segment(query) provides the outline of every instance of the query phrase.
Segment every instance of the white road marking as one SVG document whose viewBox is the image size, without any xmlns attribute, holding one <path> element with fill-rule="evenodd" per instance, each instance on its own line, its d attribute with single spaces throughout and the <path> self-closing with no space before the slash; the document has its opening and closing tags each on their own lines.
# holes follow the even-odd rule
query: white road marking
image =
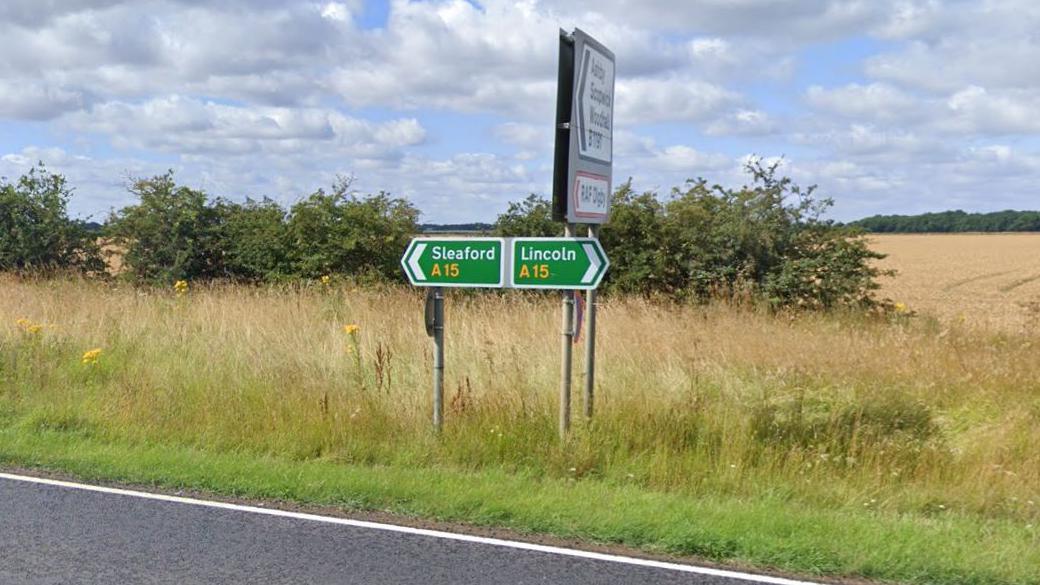
<svg viewBox="0 0 1040 585">
<path fill-rule="evenodd" d="M 515 541 L 357 520 L 332 517 L 205 500 L 49 479 L 4 473 L 0 472 L 0 479 L 144 499 L 266 515 L 308 521 L 473 543 L 586 559 L 710 576 L 774 585 L 821 585 L 816 583 L 763 575 L 637 558 Z"/>
</svg>

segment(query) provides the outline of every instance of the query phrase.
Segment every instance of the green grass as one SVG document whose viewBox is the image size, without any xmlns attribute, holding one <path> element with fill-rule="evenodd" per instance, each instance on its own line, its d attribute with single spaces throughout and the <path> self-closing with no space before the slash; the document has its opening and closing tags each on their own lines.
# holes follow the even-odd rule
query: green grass
<svg viewBox="0 0 1040 585">
<path fill-rule="evenodd" d="M 911 316 L 772 314 L 721 305 L 694 307 L 615 298 L 603 305 L 599 323 L 597 411 L 592 422 L 577 418 L 567 442 L 557 437 L 558 303 L 544 295 L 453 294 L 449 297 L 445 429 L 440 437 L 430 431 L 430 343 L 423 333 L 421 294 L 407 289 L 354 290 L 340 284 L 289 289 L 193 285 L 188 293 L 71 281 L 24 282 L 0 277 L 0 450 L 13 462 L 44 464 L 107 477 L 379 509 L 570 535 L 811 574 L 854 575 L 923 583 L 1036 583 L 1040 570 L 1040 335 L 1001 333 Z M 100 348 L 96 363 L 82 363 L 85 351 Z"/>
<path fill-rule="evenodd" d="M 190 448 L 101 441 L 77 431 L 40 430 L 15 417 L 7 416 L 0 431 L 0 464 L 61 470 L 86 480 L 115 481 L 174 489 L 202 490 L 233 497 L 287 500 L 359 510 L 391 511 L 403 515 L 573 537 L 680 555 L 691 555 L 743 567 L 770 567 L 801 575 L 852 575 L 907 583 L 964 584 L 1031 584 L 1040 582 L 1040 540 L 1036 531 L 1013 521 L 984 519 L 953 513 L 929 517 L 819 509 L 798 505 L 783 497 L 762 496 L 752 499 L 719 497 L 695 498 L 593 481 L 537 478 L 491 470 L 469 473 L 449 469 L 347 465 L 319 460 L 297 461 L 246 454 L 212 453 Z"/>
</svg>

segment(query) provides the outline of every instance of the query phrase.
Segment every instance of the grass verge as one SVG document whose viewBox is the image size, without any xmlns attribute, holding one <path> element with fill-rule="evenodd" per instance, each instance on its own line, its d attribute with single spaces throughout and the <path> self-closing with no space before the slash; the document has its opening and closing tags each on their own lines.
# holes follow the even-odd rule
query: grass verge
<svg viewBox="0 0 1040 585">
<path fill-rule="evenodd" d="M 45 468 L 67 472 L 85 480 L 117 481 L 169 488 L 201 490 L 234 497 L 285 500 L 357 510 L 378 510 L 413 516 L 618 544 L 650 551 L 693 556 L 744 567 L 770 568 L 807 576 L 852 576 L 914 584 L 1040 584 L 1040 538 L 1033 527 L 1019 522 L 950 513 L 933 516 L 821 509 L 766 495 L 750 499 L 722 496 L 696 498 L 597 481 L 534 477 L 488 469 L 472 472 L 438 468 L 350 465 L 320 460 L 297 461 L 248 453 L 220 453 L 187 447 L 101 440 L 84 432 L 39 429 L 10 414 L 0 418 L 0 465 Z"/>
</svg>

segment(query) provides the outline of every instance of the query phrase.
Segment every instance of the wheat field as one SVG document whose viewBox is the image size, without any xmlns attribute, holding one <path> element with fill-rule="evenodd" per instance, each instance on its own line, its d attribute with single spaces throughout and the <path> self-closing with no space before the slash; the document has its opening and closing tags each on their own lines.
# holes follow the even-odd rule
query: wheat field
<svg viewBox="0 0 1040 585">
<path fill-rule="evenodd" d="M 907 306 L 909 310 L 947 322 L 961 322 L 987 329 L 1018 332 L 1035 330 L 1040 324 L 1040 234 L 889 234 L 869 236 L 872 248 L 889 256 L 879 263 L 880 268 L 897 270 L 897 276 L 882 278 L 880 295 Z"/>
</svg>

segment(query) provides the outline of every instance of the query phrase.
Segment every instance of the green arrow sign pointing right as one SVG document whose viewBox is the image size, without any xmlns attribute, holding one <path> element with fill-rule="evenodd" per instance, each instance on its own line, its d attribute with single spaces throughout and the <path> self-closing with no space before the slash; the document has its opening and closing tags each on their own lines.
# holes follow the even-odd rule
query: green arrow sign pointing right
<svg viewBox="0 0 1040 585">
<path fill-rule="evenodd" d="M 514 238 L 512 242 L 511 286 L 517 288 L 588 289 L 595 289 L 600 283 L 609 265 L 609 261 L 598 240 L 591 238 Z"/>
</svg>

